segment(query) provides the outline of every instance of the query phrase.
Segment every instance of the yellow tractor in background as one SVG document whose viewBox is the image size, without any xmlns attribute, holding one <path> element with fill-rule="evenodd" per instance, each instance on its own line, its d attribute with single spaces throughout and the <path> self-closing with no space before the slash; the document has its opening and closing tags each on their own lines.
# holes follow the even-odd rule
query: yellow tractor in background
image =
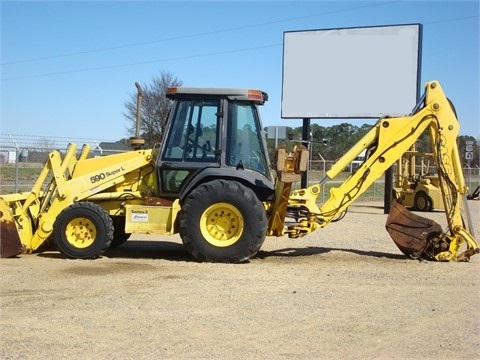
<svg viewBox="0 0 480 360">
<path fill-rule="evenodd" d="M 430 169 L 435 166 L 431 164 L 433 161 L 433 153 L 421 153 L 414 150 L 409 150 L 397 162 L 397 175 L 394 186 L 394 190 L 399 201 L 403 206 L 420 211 L 431 211 L 435 209 L 444 209 L 443 204 L 443 196 L 440 187 L 440 180 L 437 174 L 430 172 Z"/>
<path fill-rule="evenodd" d="M 479 245 L 474 236 L 465 199 L 467 191 L 462 172 L 456 141 L 460 126 L 451 105 L 437 81 L 425 85 L 425 94 L 409 116 L 379 119 L 374 127 L 331 168 L 321 182 L 299 190 L 292 190 L 292 182 L 299 181 L 303 172 L 307 170 L 308 151 L 300 145 L 289 151 L 282 147 L 277 149 L 273 175 L 268 158 L 258 107 L 267 101 L 267 93 L 257 90 L 177 87 L 168 89 L 167 94 L 172 106 L 162 144 L 151 149 L 143 149 L 139 135 L 131 140 L 136 149 L 129 152 L 102 157 L 91 158 L 89 145 L 78 151 L 75 144 L 70 144 L 64 154 L 53 151 L 31 191 L 0 196 L 1 256 L 7 257 L 39 251 L 52 244 L 66 257 L 88 259 L 99 257 L 111 246 L 118 246 L 127 241 L 131 233 L 146 234 L 179 234 L 189 254 L 198 261 L 239 263 L 247 261 L 257 253 L 267 236 L 288 236 L 292 238 L 303 236 L 342 218 L 348 208 L 368 187 L 409 150 L 422 133 L 429 131 L 447 222 L 445 230 L 434 222 L 411 213 L 397 201 L 393 203 L 386 225 L 387 230 L 401 251 L 409 257 L 441 261 L 462 261 L 479 252 Z M 365 150 L 367 154 L 362 164 L 337 188 L 331 188 L 329 199 L 319 207 L 316 199 L 326 181 L 334 179 Z M 139 88 L 137 120 L 141 103 L 141 89 Z"/>
</svg>

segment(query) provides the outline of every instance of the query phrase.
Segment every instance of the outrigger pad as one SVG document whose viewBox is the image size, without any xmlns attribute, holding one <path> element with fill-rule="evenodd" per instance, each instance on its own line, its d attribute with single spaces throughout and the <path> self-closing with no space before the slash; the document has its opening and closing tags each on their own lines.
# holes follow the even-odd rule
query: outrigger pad
<svg viewBox="0 0 480 360">
<path fill-rule="evenodd" d="M 406 255 L 416 259 L 421 258 L 427 248 L 432 240 L 442 233 L 442 227 L 431 219 L 424 218 L 409 211 L 395 199 L 392 204 L 386 223 L 386 228 L 398 248 Z"/>
</svg>

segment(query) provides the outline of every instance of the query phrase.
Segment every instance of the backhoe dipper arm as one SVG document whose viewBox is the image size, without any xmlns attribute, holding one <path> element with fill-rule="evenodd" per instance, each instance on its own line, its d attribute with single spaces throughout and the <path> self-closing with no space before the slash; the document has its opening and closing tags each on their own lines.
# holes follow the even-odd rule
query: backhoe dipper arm
<svg viewBox="0 0 480 360">
<path fill-rule="evenodd" d="M 363 193 L 414 144 L 423 133 L 428 130 L 443 197 L 449 234 L 444 233 L 436 240 L 429 239 L 437 248 L 433 250 L 435 259 L 444 261 L 459 260 L 479 252 L 479 245 L 474 237 L 468 212 L 466 212 L 468 229 L 464 228 L 465 223 L 461 213 L 463 196 L 469 191 L 465 185 L 456 141 L 459 131 L 459 124 L 453 109 L 437 81 L 427 82 L 425 89 L 425 94 L 410 116 L 394 118 L 382 118 L 376 124 L 356 145 L 334 164 L 320 184 L 321 185 L 340 174 L 363 150 L 367 150 L 367 158 L 357 171 L 352 174 L 337 188 L 331 188 L 328 200 L 318 209 L 311 197 L 319 194 L 318 184 L 291 195 L 289 204 L 297 207 L 302 205 L 308 209 L 308 222 L 315 220 L 320 228 L 338 217 Z M 464 241 L 467 245 L 467 250 L 457 257 L 457 252 Z"/>
</svg>

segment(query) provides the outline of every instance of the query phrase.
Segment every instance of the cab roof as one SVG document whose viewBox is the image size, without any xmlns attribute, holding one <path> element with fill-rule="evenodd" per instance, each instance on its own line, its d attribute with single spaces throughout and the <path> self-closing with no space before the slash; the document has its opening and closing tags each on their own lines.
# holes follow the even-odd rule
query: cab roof
<svg viewBox="0 0 480 360">
<path fill-rule="evenodd" d="M 172 99 L 179 95 L 218 96 L 226 97 L 231 100 L 248 101 L 252 101 L 258 104 L 262 104 L 268 100 L 268 94 L 260 90 L 252 89 L 226 88 L 209 88 L 187 87 L 171 87 L 167 89 L 166 96 L 167 98 Z"/>
</svg>

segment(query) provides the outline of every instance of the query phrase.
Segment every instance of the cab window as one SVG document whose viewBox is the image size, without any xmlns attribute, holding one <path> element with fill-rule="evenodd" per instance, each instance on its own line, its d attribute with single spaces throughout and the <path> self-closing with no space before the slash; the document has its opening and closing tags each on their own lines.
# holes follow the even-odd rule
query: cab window
<svg viewBox="0 0 480 360">
<path fill-rule="evenodd" d="M 234 102 L 229 104 L 229 131 L 227 137 L 227 150 L 226 157 L 228 165 L 250 169 L 266 175 L 267 161 L 265 157 L 265 150 L 263 149 L 262 132 L 258 119 L 256 107 L 254 105 L 240 102 Z"/>
<path fill-rule="evenodd" d="M 172 127 L 166 145 L 162 160 L 189 161 L 198 161 L 209 162 L 216 161 L 215 154 L 215 150 L 217 146 L 217 114 L 219 106 L 219 101 L 203 101 L 187 100 L 181 102 L 178 106 L 172 122 Z"/>
</svg>

